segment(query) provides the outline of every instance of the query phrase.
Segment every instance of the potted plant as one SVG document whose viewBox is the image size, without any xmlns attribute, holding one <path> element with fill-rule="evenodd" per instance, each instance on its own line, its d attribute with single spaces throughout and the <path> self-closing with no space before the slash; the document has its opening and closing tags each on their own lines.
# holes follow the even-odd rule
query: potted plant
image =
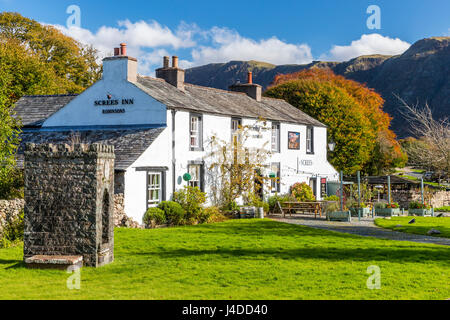
<svg viewBox="0 0 450 320">
<path fill-rule="evenodd" d="M 409 203 L 408 215 L 413 216 L 423 216 L 430 215 L 431 206 L 427 205 L 429 204 L 425 204 L 418 202 L 414 201 Z"/>
<path fill-rule="evenodd" d="M 326 212 L 326 216 L 328 221 L 341 221 L 350 222 L 351 220 L 351 214 L 349 210 L 344 206 L 343 211 L 340 211 L 340 205 L 337 203 L 329 203 L 327 207 Z"/>
<path fill-rule="evenodd" d="M 362 201 L 358 207 L 358 202 L 356 201 L 350 200 L 352 201 L 347 201 L 347 206 L 349 209 L 351 213 L 352 217 L 358 217 L 359 215 L 359 213 L 361 217 L 367 217 L 370 213 L 370 208 L 363 202 Z"/>
<path fill-rule="evenodd" d="M 399 204 L 395 202 L 391 203 L 384 203 L 380 202 L 375 204 L 375 215 L 380 216 L 389 216 L 387 217 L 395 216 L 399 216 L 400 214 L 400 209 Z"/>
</svg>

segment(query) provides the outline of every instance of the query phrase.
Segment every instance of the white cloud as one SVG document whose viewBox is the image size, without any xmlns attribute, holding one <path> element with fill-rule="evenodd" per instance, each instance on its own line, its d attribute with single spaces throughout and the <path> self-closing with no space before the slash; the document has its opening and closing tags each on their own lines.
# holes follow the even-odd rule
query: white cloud
<svg viewBox="0 0 450 320">
<path fill-rule="evenodd" d="M 311 49 L 307 44 L 286 42 L 274 37 L 262 39 L 253 39 L 241 36 L 237 31 L 226 28 L 214 27 L 208 30 L 202 30 L 197 25 L 181 22 L 177 29 L 171 29 L 153 20 L 132 22 L 128 20 L 118 21 L 117 26 L 102 26 L 95 32 L 83 28 L 75 27 L 68 28 L 61 25 L 52 25 L 65 34 L 77 40 L 82 43 L 94 46 L 99 52 L 99 58 L 113 55 L 113 47 L 118 47 L 122 41 L 128 44 L 128 54 L 139 59 L 139 73 L 144 74 L 154 75 L 154 69 L 161 66 L 163 55 L 180 54 L 180 67 L 188 68 L 209 63 L 220 63 L 232 60 L 254 60 L 266 62 L 278 65 L 283 64 L 304 64 L 309 63 L 313 60 Z M 384 54 L 391 55 L 400 54 L 409 48 L 410 44 L 399 39 L 394 39 L 376 34 L 366 35 L 346 46 L 335 46 L 326 54 L 322 55 L 319 59 L 345 61 L 362 55 L 375 54 Z"/>
<path fill-rule="evenodd" d="M 379 34 L 363 34 L 359 40 L 352 41 L 351 45 L 345 46 L 333 46 L 329 54 L 326 55 L 325 58 L 337 61 L 346 61 L 359 56 L 375 54 L 394 55 L 402 54 L 404 52 L 412 45 L 398 38 L 395 39 L 383 36 Z"/>
<path fill-rule="evenodd" d="M 198 26 L 186 24 L 182 22 L 178 28 L 174 31 L 166 26 L 164 26 L 153 20 L 148 22 L 140 21 L 133 23 L 130 20 L 118 21 L 118 27 L 103 26 L 94 33 L 87 29 L 71 26 L 70 28 L 60 25 L 52 25 L 65 34 L 84 44 L 93 45 L 99 52 L 99 58 L 113 55 L 113 47 L 118 47 L 121 42 L 127 43 L 127 48 L 129 55 L 137 57 L 140 61 L 139 68 L 142 73 L 150 73 L 152 65 L 159 63 L 163 55 L 168 55 L 166 48 L 171 48 L 175 50 L 192 47 L 196 45 L 193 39 L 198 30 Z"/>
<path fill-rule="evenodd" d="M 292 44 L 284 42 L 275 37 L 267 39 L 255 40 L 243 37 L 236 32 L 225 28 L 213 27 L 205 36 L 210 39 L 211 44 L 207 46 L 202 46 L 192 50 L 193 65 L 199 65 L 208 63 L 225 62 L 232 60 L 256 60 L 276 64 L 301 63 L 308 63 L 312 61 L 312 56 L 310 47 L 305 44 Z"/>
</svg>

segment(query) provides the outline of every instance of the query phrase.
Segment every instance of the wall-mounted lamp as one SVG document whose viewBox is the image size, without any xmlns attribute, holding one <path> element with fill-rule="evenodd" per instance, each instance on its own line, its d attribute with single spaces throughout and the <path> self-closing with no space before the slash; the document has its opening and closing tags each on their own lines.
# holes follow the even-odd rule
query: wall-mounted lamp
<svg viewBox="0 0 450 320">
<path fill-rule="evenodd" d="M 331 152 L 334 152 L 336 145 L 337 144 L 333 141 L 329 142 L 328 146 Z"/>
</svg>

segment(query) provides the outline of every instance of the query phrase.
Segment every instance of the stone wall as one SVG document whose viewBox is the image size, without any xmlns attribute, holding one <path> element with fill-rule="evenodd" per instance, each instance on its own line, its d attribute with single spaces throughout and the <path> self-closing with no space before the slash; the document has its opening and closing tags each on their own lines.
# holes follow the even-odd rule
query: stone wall
<svg viewBox="0 0 450 320">
<path fill-rule="evenodd" d="M 391 192 L 392 200 L 394 202 L 399 202 L 400 207 L 407 208 L 410 202 L 417 201 L 421 202 L 421 193 L 419 189 L 419 191 L 411 190 L 395 190 Z M 450 205 L 450 191 L 439 191 L 432 194 L 431 203 L 425 196 L 425 202 L 429 203 L 435 208 Z"/>
<path fill-rule="evenodd" d="M 138 228 L 143 228 L 143 226 L 129 217 L 125 214 L 124 205 L 124 193 L 114 194 L 114 226 L 117 227 Z"/>
<path fill-rule="evenodd" d="M 43 145 L 27 144 L 25 152 L 25 211 L 24 259 L 36 255 L 71 255 L 82 255 L 86 266 L 98 266 L 114 261 L 114 219 L 113 215 L 114 207 L 113 197 L 114 193 L 114 150 L 113 146 L 76 144 L 72 146 L 47 144 Z"/>
<path fill-rule="evenodd" d="M 19 215 L 19 213 L 23 210 L 25 201 L 23 200 L 25 199 L 16 199 L 12 200 L 0 200 L 0 238 L 2 237 L 3 231 L 6 225 L 10 222 L 16 220 Z"/>
</svg>

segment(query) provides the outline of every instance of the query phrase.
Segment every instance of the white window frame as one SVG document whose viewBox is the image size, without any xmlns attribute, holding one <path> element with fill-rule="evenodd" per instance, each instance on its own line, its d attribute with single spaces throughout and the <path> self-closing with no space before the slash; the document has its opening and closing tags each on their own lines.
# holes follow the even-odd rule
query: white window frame
<svg viewBox="0 0 450 320">
<path fill-rule="evenodd" d="M 162 200 L 163 185 L 162 184 L 162 172 L 152 172 L 148 171 L 147 174 L 147 206 L 148 208 L 152 207 L 156 207 Z M 158 199 L 151 198 L 150 195 L 150 191 L 158 191 Z M 152 181 L 152 177 L 158 177 L 158 181 L 156 182 Z"/>
<path fill-rule="evenodd" d="M 200 146 L 200 132 L 199 128 L 200 122 L 200 117 L 196 116 L 191 116 L 190 119 L 190 147 L 193 148 L 199 148 Z"/>
<path fill-rule="evenodd" d="M 272 180 L 271 183 L 271 193 L 275 193 L 280 192 L 281 188 L 281 163 L 277 162 L 273 162 L 272 164 L 271 162 L 271 171 L 276 173 L 276 177 L 278 180 L 276 181 Z M 272 170 L 276 167 L 276 171 Z"/>
<path fill-rule="evenodd" d="M 242 119 L 240 118 L 232 118 L 231 121 L 231 140 L 233 143 L 235 135 L 237 137 L 237 141 L 239 142 L 241 141 L 241 137 L 239 133 L 238 135 L 237 133 L 242 125 Z"/>
<path fill-rule="evenodd" d="M 280 124 L 278 123 L 272 123 L 271 143 L 271 148 L 272 152 L 279 153 L 280 151 Z"/>
<path fill-rule="evenodd" d="M 314 144 L 313 146 L 314 140 L 314 127 L 312 127 L 308 126 L 306 130 L 306 152 L 309 154 L 313 154 L 314 152 Z"/>
<path fill-rule="evenodd" d="M 189 164 L 188 167 L 188 171 L 191 175 L 192 179 L 188 182 L 188 185 L 192 187 L 199 187 L 201 190 L 201 177 L 202 165 L 198 164 Z M 194 175 L 193 173 L 193 169 L 197 171 Z M 194 177 L 196 176 L 196 178 L 194 181 Z"/>
</svg>

